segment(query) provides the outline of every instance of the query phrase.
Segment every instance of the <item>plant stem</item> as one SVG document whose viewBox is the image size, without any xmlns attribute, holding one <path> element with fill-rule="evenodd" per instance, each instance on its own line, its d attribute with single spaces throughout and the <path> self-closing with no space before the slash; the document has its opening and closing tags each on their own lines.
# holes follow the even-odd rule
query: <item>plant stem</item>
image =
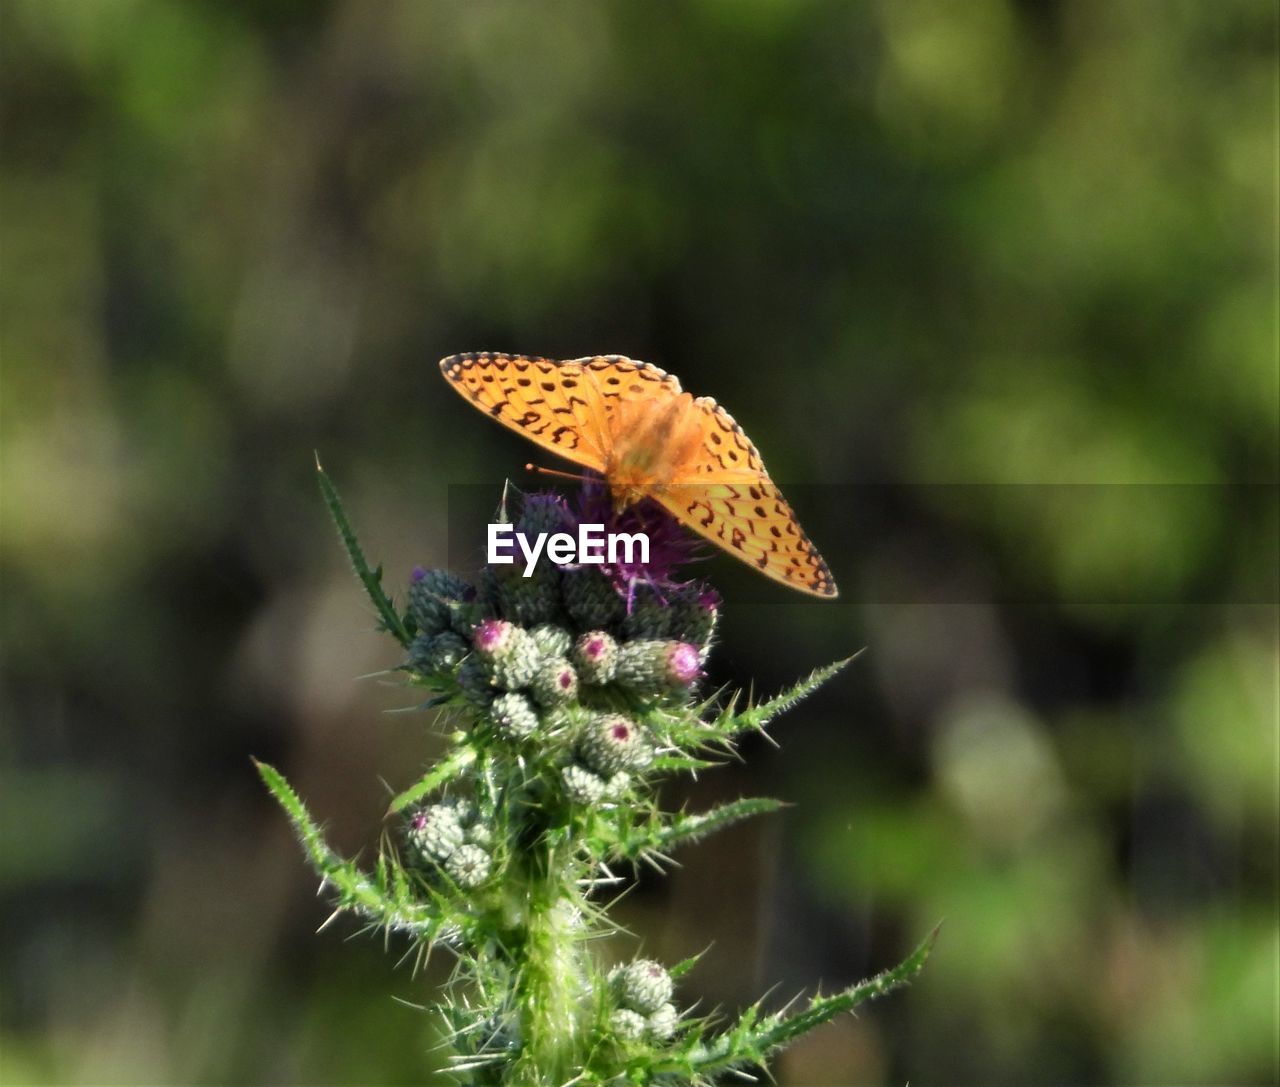
<svg viewBox="0 0 1280 1087">
<path fill-rule="evenodd" d="M 551 844 L 544 835 L 531 852 L 520 907 L 524 916 L 515 945 L 515 1005 L 521 1009 L 521 1027 L 524 1040 L 524 1058 L 513 1072 L 512 1084 L 536 1086 L 565 1081 L 580 1062 L 586 995 L 589 989 L 581 938 L 583 901 L 575 880 L 577 865 L 568 846 Z"/>
</svg>

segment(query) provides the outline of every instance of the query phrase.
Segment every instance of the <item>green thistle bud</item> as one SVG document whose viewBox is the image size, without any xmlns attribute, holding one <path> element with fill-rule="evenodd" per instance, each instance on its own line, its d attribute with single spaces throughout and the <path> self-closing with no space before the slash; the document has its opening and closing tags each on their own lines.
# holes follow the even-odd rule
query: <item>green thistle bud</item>
<svg viewBox="0 0 1280 1087">
<path fill-rule="evenodd" d="M 514 690 L 529 686 L 538 665 L 539 657 L 537 648 L 529 634 L 520 627 L 501 619 L 486 619 L 477 625 L 473 634 L 473 644 L 479 657 L 488 664 L 494 683 L 503 689 Z"/>
<path fill-rule="evenodd" d="M 407 833 L 409 842 L 423 858 L 439 862 L 447 860 L 464 842 L 464 831 L 454 808 L 448 805 L 432 805 L 420 809 L 411 817 Z"/>
<path fill-rule="evenodd" d="M 580 629 L 590 630 L 607 627 L 621 620 L 625 613 L 624 602 L 609 579 L 598 570 L 584 567 L 576 570 L 566 571 L 562 579 L 562 591 L 564 606 Z"/>
<path fill-rule="evenodd" d="M 673 614 L 672 635 L 701 647 L 704 655 L 714 635 L 720 611 L 720 597 L 713 589 L 694 587 L 679 596 L 672 604 Z"/>
<path fill-rule="evenodd" d="M 465 582 L 444 570 L 424 570 L 419 567 L 413 571 L 408 597 L 407 613 L 421 634 L 437 634 L 449 628 L 453 607 L 474 593 Z"/>
<path fill-rule="evenodd" d="M 456 604 L 451 611 L 451 630 L 469 643 L 476 625 L 493 614 L 493 609 L 477 599 Z"/>
<path fill-rule="evenodd" d="M 599 776 L 580 764 L 571 763 L 562 770 L 562 779 L 566 794 L 573 802 L 584 805 L 596 803 L 603 798 L 607 790 L 607 783 Z"/>
<path fill-rule="evenodd" d="M 565 704 L 576 697 L 578 690 L 578 676 L 566 658 L 547 659 L 535 672 L 532 682 L 532 689 L 535 699 L 543 706 L 549 708 Z"/>
<path fill-rule="evenodd" d="M 633 1043 L 638 1042 L 644 1038 L 649 1026 L 645 1017 L 629 1009 L 615 1009 L 610 1018 L 610 1027 L 614 1035 L 620 1040 L 627 1043 Z"/>
<path fill-rule="evenodd" d="M 672 1003 L 665 1003 L 648 1016 L 647 1023 L 649 1036 L 659 1040 L 669 1039 L 675 1032 L 680 1019 Z"/>
<path fill-rule="evenodd" d="M 599 717 L 589 725 L 579 742 L 579 751 L 585 764 L 603 776 L 611 776 L 621 771 L 641 769 L 652 759 L 652 748 L 641 728 L 625 716 L 613 714 Z"/>
<path fill-rule="evenodd" d="M 529 632 L 541 655 L 545 658 L 565 657 L 569 654 L 572 643 L 571 635 L 562 627 L 551 624 L 542 624 L 535 627 Z"/>
<path fill-rule="evenodd" d="M 694 685 L 701 674 L 701 656 L 696 646 L 683 642 L 659 640 L 646 640 L 626 643 L 620 650 L 615 680 L 641 695 L 684 694 Z"/>
<path fill-rule="evenodd" d="M 516 523 L 516 530 L 531 538 L 542 533 L 549 534 L 566 530 L 571 526 L 573 518 L 563 498 L 553 493 L 527 494 L 523 501 L 521 511 Z"/>
<path fill-rule="evenodd" d="M 622 630 L 625 638 L 654 639 L 664 639 L 670 637 L 674 615 L 671 603 L 661 598 L 654 589 L 644 584 L 635 589 L 629 612 L 622 622 Z"/>
<path fill-rule="evenodd" d="M 493 841 L 493 831 L 491 826 L 482 822 L 474 822 L 465 828 L 465 836 L 467 842 L 488 850 Z"/>
<path fill-rule="evenodd" d="M 666 969 L 653 960 L 641 959 L 614 968 L 608 975 L 610 985 L 617 1001 L 621 1006 L 632 1009 L 644 1015 L 653 1014 L 670 1001 L 673 994 L 673 981 Z"/>
<path fill-rule="evenodd" d="M 409 646 L 408 664 L 413 671 L 423 674 L 437 674 L 453 670 L 469 651 L 468 644 L 451 630 L 435 635 L 418 635 Z"/>
<path fill-rule="evenodd" d="M 573 661 L 583 682 L 590 685 L 602 685 L 612 681 L 615 675 L 618 656 L 618 644 L 607 632 L 594 630 L 580 636 L 575 643 L 572 656 Z"/>
<path fill-rule="evenodd" d="M 555 619 L 559 611 L 560 597 L 560 571 L 552 566 L 540 564 L 531 576 L 526 578 L 516 567 L 512 567 L 513 575 L 499 575 L 497 601 L 500 612 L 509 619 L 525 625 L 546 624 Z"/>
<path fill-rule="evenodd" d="M 526 696 L 518 693 L 505 693 L 496 697 L 490 708 L 490 715 L 495 725 L 506 734 L 516 739 L 524 739 L 532 735 L 537 731 L 539 720 L 536 712 Z"/>
<path fill-rule="evenodd" d="M 471 703 L 482 708 L 488 706 L 498 692 L 495 690 L 493 677 L 487 665 L 477 656 L 473 654 L 464 659 L 457 671 L 456 678 L 461 693 Z"/>
<path fill-rule="evenodd" d="M 465 828 L 469 827 L 478 815 L 478 808 L 474 801 L 466 797 L 454 797 L 447 801 L 448 806 L 452 808 L 460 824 Z"/>
<path fill-rule="evenodd" d="M 445 862 L 445 869 L 460 886 L 468 889 L 477 887 L 487 879 L 492 871 L 493 865 L 492 859 L 484 849 L 474 844 L 461 844 L 448 857 Z"/>
</svg>

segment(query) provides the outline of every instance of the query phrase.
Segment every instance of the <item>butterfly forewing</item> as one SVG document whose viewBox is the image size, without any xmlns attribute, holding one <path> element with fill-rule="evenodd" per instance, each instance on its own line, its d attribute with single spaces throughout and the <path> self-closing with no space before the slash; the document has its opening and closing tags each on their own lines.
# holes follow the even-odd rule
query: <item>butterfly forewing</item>
<svg viewBox="0 0 1280 1087">
<path fill-rule="evenodd" d="M 441 371 L 450 384 L 487 414 L 543 447 L 588 468 L 604 471 L 607 452 L 606 415 L 595 379 L 580 362 L 560 362 L 539 358 L 484 352 L 450 356 L 441 362 Z"/>
</svg>

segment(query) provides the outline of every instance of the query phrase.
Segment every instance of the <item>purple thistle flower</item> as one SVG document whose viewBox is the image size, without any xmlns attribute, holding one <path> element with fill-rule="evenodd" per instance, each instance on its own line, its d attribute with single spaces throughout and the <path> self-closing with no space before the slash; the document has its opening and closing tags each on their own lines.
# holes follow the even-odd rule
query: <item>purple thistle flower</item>
<svg viewBox="0 0 1280 1087">
<path fill-rule="evenodd" d="M 626 602 L 629 613 L 633 604 L 637 585 L 649 585 L 659 592 L 679 588 L 688 583 L 678 579 L 677 572 L 680 567 L 699 558 L 699 542 L 681 524 L 654 500 L 644 499 L 620 511 L 615 509 L 609 487 L 602 481 L 588 481 L 580 490 L 575 510 L 577 523 L 603 524 L 605 533 L 643 533 L 649 538 L 649 559 L 647 563 L 621 561 L 603 564 L 600 568 Z"/>
</svg>

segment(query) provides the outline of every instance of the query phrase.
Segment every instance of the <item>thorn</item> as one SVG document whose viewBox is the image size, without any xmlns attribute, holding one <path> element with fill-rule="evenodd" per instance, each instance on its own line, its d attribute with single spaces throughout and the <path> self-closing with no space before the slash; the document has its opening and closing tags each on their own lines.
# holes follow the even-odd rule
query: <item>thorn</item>
<svg viewBox="0 0 1280 1087">
<path fill-rule="evenodd" d="M 318 934 L 322 932 L 332 924 L 340 915 L 344 911 L 340 908 L 334 910 L 324 922 L 317 928 L 316 933 Z"/>
</svg>

